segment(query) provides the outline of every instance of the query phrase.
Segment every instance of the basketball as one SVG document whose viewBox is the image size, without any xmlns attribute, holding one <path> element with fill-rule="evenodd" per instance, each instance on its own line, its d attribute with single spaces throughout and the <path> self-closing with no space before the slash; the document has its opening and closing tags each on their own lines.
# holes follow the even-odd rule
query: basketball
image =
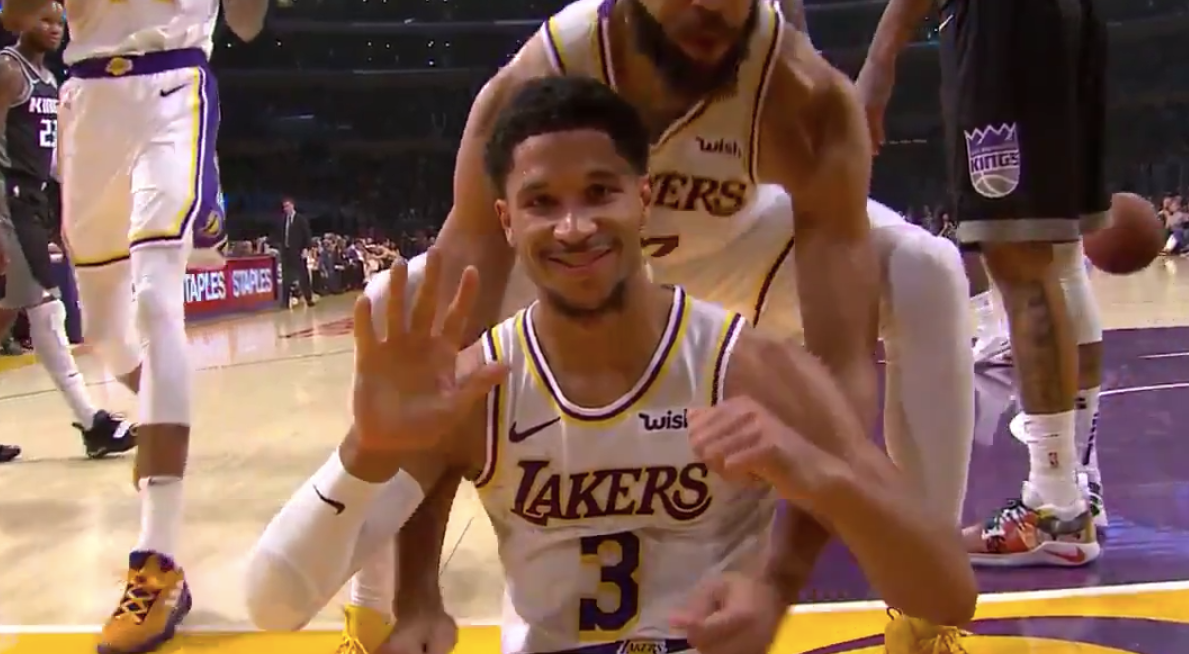
<svg viewBox="0 0 1189 654">
<path fill-rule="evenodd" d="M 1084 236 L 1085 253 L 1095 267 L 1109 274 L 1123 275 L 1135 273 L 1145 268 L 1158 256 L 1164 245 L 1165 231 L 1153 205 L 1146 199 L 1131 193 L 1117 193 L 1112 196 L 1109 226 Z"/>
</svg>

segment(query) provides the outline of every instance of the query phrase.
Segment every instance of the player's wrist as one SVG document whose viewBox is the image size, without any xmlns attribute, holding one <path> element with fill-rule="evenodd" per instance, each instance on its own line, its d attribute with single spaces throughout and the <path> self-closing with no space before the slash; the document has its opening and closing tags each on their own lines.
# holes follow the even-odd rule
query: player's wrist
<svg viewBox="0 0 1189 654">
<path fill-rule="evenodd" d="M 361 438 L 356 428 L 353 426 L 338 449 L 338 456 L 346 473 L 358 480 L 371 484 L 382 484 L 392 479 L 400 470 L 399 459 L 390 452 L 380 452 L 365 446 L 365 439 Z"/>
</svg>

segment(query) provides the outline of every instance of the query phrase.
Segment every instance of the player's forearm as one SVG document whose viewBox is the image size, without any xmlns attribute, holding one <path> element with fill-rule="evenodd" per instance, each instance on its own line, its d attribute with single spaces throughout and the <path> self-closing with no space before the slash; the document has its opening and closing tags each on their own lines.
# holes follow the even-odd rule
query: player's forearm
<svg viewBox="0 0 1189 654">
<path fill-rule="evenodd" d="M 435 248 L 441 253 L 442 272 L 439 290 L 442 306 L 448 305 L 467 266 L 474 266 L 479 273 L 480 288 L 464 338 L 464 342 L 470 342 L 476 339 L 487 329 L 501 319 L 500 310 L 513 266 L 514 258 L 510 248 L 503 242 L 493 243 L 483 238 L 477 238 L 454 225 L 464 223 L 451 214 L 447 219 L 435 243 Z M 495 223 L 498 219 L 493 209 L 488 219 Z"/>
<path fill-rule="evenodd" d="M 223 0 L 223 6 L 226 22 L 235 34 L 243 41 L 251 41 L 262 31 L 269 6 L 269 0 Z"/>
<path fill-rule="evenodd" d="M 855 459 L 844 463 L 836 459 L 822 465 L 823 471 L 817 486 L 808 496 L 806 508 L 825 522 L 827 527 L 844 542 L 879 595 L 892 607 L 939 625 L 963 625 L 972 618 L 977 600 L 977 587 L 973 572 L 959 535 L 948 520 L 928 511 L 925 504 L 899 476 L 894 467 L 874 445 L 853 454 Z"/>
<path fill-rule="evenodd" d="M 867 430 L 873 428 L 878 416 L 878 387 L 875 354 L 878 338 L 878 292 L 879 284 L 878 261 L 868 239 L 851 244 L 833 243 L 812 244 L 798 253 L 798 289 L 801 296 L 806 348 L 822 361 L 834 376 Z"/>
<path fill-rule="evenodd" d="M 797 604 L 815 565 L 830 538 L 830 532 L 811 515 L 786 501 L 780 501 L 775 518 L 763 568 L 763 577 L 780 595 L 787 606 Z"/>
<path fill-rule="evenodd" d="M 934 5 L 934 0 L 890 0 L 884 10 L 868 51 L 868 61 L 883 66 L 894 66 L 898 56 L 913 39 L 921 22 Z"/>
<path fill-rule="evenodd" d="M 441 558 L 449 518 L 460 480 L 457 474 L 449 473 L 442 478 L 401 531 L 398 540 L 399 575 L 397 593 L 393 607 L 395 616 L 405 616 L 418 612 L 445 611 L 439 581 Z"/>
</svg>

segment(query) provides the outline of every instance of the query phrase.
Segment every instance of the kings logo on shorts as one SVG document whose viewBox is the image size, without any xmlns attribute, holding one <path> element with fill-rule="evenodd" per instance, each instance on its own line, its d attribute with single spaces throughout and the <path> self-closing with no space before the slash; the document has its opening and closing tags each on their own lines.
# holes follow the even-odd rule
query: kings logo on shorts
<svg viewBox="0 0 1189 654">
<path fill-rule="evenodd" d="M 1013 122 L 997 125 L 990 125 L 982 128 L 964 131 L 968 160 L 968 168 L 972 186 L 979 195 L 991 199 L 1003 198 L 1015 191 L 1020 182 L 1021 162 L 1017 125 Z"/>
</svg>

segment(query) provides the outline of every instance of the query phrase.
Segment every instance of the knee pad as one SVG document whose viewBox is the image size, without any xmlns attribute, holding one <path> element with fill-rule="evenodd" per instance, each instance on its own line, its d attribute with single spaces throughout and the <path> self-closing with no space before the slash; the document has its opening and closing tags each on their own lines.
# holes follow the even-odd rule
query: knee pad
<svg viewBox="0 0 1189 654">
<path fill-rule="evenodd" d="M 187 261 L 186 252 L 180 248 L 143 248 L 133 253 L 132 264 L 135 312 L 137 326 L 146 337 L 160 320 L 176 320 L 184 326 L 184 286 Z"/>
<path fill-rule="evenodd" d="M 26 309 L 26 313 L 30 327 L 30 338 L 36 342 L 38 338 L 56 334 L 59 330 L 64 333 L 66 316 L 65 307 L 59 299 L 54 298 L 46 302 Z"/>
<path fill-rule="evenodd" d="M 1063 243 L 1055 245 L 1054 261 L 1070 315 L 1075 337 L 1079 345 L 1100 342 L 1104 339 L 1100 311 L 1091 287 L 1082 242 L 1074 243 Z"/>
<path fill-rule="evenodd" d="M 391 271 L 385 270 L 373 276 L 366 285 L 364 292 L 371 304 L 373 327 L 380 338 L 386 337 L 385 318 L 387 307 L 386 299 L 391 283 Z M 406 307 L 410 306 L 417 291 L 424 279 L 426 260 L 426 254 L 421 254 L 406 262 L 407 280 L 404 292 Z"/>
<path fill-rule="evenodd" d="M 254 626 L 264 631 L 296 631 L 306 626 L 325 605 L 294 566 L 283 558 L 269 551 L 257 549 L 252 552 L 247 563 L 245 581 L 245 598 L 247 613 Z"/>
<path fill-rule="evenodd" d="M 182 247 L 150 247 L 134 250 L 131 258 L 134 283 L 135 313 L 139 331 L 145 342 L 145 364 L 142 370 L 140 395 L 140 420 L 142 424 L 164 424 L 189 425 L 191 418 L 191 370 L 184 314 L 184 283 L 186 264 L 186 249 Z"/>
<path fill-rule="evenodd" d="M 884 261 L 887 288 L 884 295 L 895 301 L 899 310 L 935 313 L 941 311 L 966 311 L 968 283 L 959 251 L 952 242 L 919 229 L 899 227 L 881 231 L 893 232 L 891 244 Z"/>
<path fill-rule="evenodd" d="M 135 327 L 133 306 L 131 269 L 129 261 L 122 261 L 106 266 L 81 268 L 74 271 L 81 301 L 80 305 L 85 342 L 93 345 L 111 374 L 118 376 L 125 375 L 135 370 L 141 363 L 142 353 L 140 339 Z"/>
</svg>

